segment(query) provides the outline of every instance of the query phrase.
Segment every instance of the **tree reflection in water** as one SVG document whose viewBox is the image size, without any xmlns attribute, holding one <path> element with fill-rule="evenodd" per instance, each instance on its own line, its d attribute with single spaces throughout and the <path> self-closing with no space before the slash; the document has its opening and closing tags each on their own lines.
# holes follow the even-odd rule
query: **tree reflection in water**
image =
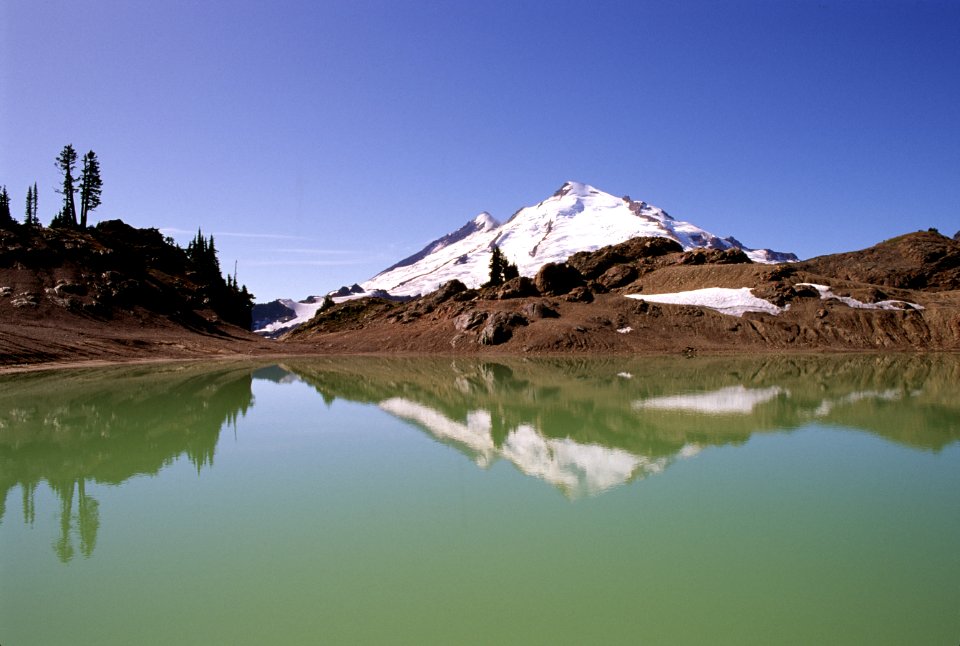
<svg viewBox="0 0 960 646">
<path fill-rule="evenodd" d="M 338 358 L 285 361 L 280 364 L 169 365 L 17 374 L 0 378 L 0 522 L 9 490 L 21 487 L 24 524 L 35 522 L 37 486 L 45 481 L 59 500 L 59 534 L 52 546 L 61 562 L 93 554 L 100 525 L 99 502 L 86 492 L 89 484 L 119 484 L 136 475 L 154 475 L 183 455 L 199 470 L 213 465 L 221 429 L 243 417 L 254 402 L 251 386 L 255 378 L 282 384 L 299 381 L 310 385 L 328 404 L 338 399 L 370 404 L 407 421 L 484 466 L 504 458 L 529 475 L 546 480 L 570 496 L 588 495 L 662 471 L 674 460 L 695 455 L 702 447 L 744 443 L 755 433 L 792 430 L 814 423 L 865 431 L 917 449 L 937 451 L 960 438 L 960 359 L 942 355 L 902 357 L 856 355 L 839 357 L 541 359 L 525 360 Z"/>
<path fill-rule="evenodd" d="M 36 515 L 35 493 L 40 482 L 45 481 L 59 500 L 59 535 L 52 546 L 61 561 L 68 562 L 75 556 L 78 542 L 80 554 L 88 558 L 95 549 L 99 527 L 99 502 L 86 491 L 88 483 L 118 484 L 138 474 L 153 475 L 184 454 L 197 469 L 212 465 L 220 429 L 245 414 L 253 402 L 251 390 L 252 370 L 249 365 L 230 368 L 167 366 L 52 372 L 5 376 L 0 393 L 0 521 L 8 491 L 19 484 L 23 495 L 23 522 L 32 526 Z"/>
</svg>

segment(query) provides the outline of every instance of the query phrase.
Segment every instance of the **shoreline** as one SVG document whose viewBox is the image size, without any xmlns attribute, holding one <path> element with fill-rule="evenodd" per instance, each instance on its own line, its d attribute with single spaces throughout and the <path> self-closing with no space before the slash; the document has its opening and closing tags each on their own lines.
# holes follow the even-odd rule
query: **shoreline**
<svg viewBox="0 0 960 646">
<path fill-rule="evenodd" d="M 519 360 L 529 359 L 652 358 L 674 358 L 681 359 L 730 357 L 734 358 L 780 356 L 788 357 L 835 356 L 841 355 L 858 356 L 887 356 L 960 355 L 960 350 L 948 349 L 925 349 L 921 350 L 852 348 L 847 350 L 811 348 L 804 348 L 788 351 L 778 348 L 762 349 L 752 348 L 748 350 L 708 350 L 688 352 L 681 351 L 603 352 L 520 352 L 513 351 L 464 353 L 460 352 L 314 352 L 240 353 L 188 357 L 178 356 L 135 356 L 126 358 L 59 360 L 0 365 L 0 376 L 48 371 L 94 369 L 112 367 L 163 364 L 231 363 L 250 362 L 262 363 L 277 360 L 296 359 L 300 360 L 359 357 L 410 359 L 414 358 L 485 359 L 501 358 Z"/>
</svg>

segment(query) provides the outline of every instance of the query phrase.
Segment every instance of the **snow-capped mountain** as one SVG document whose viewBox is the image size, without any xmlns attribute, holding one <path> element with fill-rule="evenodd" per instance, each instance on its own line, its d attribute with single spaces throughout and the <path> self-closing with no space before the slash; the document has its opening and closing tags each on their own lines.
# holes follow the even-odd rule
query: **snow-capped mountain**
<svg viewBox="0 0 960 646">
<path fill-rule="evenodd" d="M 646 203 L 608 194 L 588 185 L 570 181 L 550 197 L 533 206 L 520 209 L 506 222 L 501 224 L 485 211 L 456 231 L 434 241 L 415 254 L 393 265 L 360 285 L 367 292 L 381 290 L 397 296 L 423 294 L 433 291 L 449 280 L 458 279 L 470 287 L 477 287 L 488 279 L 492 247 L 498 246 L 510 262 L 516 263 L 521 275 L 532 276 L 547 262 L 563 262 L 573 253 L 593 250 L 641 236 L 672 238 L 686 249 L 701 248 L 719 249 L 740 248 L 755 262 L 774 263 L 798 260 L 794 254 L 746 248 L 733 237 L 721 238 L 691 223 L 676 220 L 661 209 Z"/>
</svg>

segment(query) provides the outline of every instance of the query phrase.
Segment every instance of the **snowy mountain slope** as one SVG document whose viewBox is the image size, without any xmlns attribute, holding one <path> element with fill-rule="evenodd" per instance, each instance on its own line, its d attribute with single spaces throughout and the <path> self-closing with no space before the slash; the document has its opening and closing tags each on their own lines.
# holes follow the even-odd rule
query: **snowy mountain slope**
<svg viewBox="0 0 960 646">
<path fill-rule="evenodd" d="M 377 289 L 396 295 L 427 294 L 449 280 L 459 279 L 469 287 L 479 286 L 488 279 L 491 250 L 496 244 L 510 261 L 516 264 L 521 275 L 532 276 L 546 263 L 563 261 L 577 251 L 590 251 L 640 236 L 670 237 L 687 249 L 702 247 L 716 249 L 741 248 L 755 262 L 771 263 L 797 260 L 795 255 L 745 248 L 735 238 L 720 238 L 691 223 L 676 220 L 661 209 L 643 202 L 614 196 L 582 183 L 567 182 L 555 194 L 535 205 L 520 209 L 502 226 L 489 214 L 483 213 L 456 231 L 432 242 L 419 252 L 383 271 L 360 285 L 367 292 Z"/>
<path fill-rule="evenodd" d="M 275 337 L 310 320 L 322 305 L 324 298 L 310 297 L 305 301 L 299 302 L 288 299 L 280 299 L 276 302 L 295 314 L 295 318 L 276 320 L 254 330 L 258 334 L 269 337 Z"/>
</svg>

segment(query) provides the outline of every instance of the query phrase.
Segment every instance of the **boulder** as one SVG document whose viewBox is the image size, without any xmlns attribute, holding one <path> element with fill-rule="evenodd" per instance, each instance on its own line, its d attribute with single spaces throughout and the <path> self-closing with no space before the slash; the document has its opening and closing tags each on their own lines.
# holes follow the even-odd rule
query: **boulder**
<svg viewBox="0 0 960 646">
<path fill-rule="evenodd" d="M 521 313 L 529 320 L 535 320 L 547 318 L 558 318 L 560 315 L 555 309 L 543 302 L 537 301 L 526 303 L 521 309 Z"/>
<path fill-rule="evenodd" d="M 635 280 L 638 276 L 638 271 L 633 265 L 619 264 L 611 267 L 602 274 L 597 280 L 598 283 L 608 290 L 623 286 Z"/>
<path fill-rule="evenodd" d="M 590 303 L 594 301 L 594 294 L 590 289 L 584 286 L 580 286 L 573 289 L 566 295 L 565 300 L 569 302 Z"/>
<path fill-rule="evenodd" d="M 504 312 L 496 312 L 490 316 L 485 325 L 480 332 L 478 339 L 479 343 L 483 345 L 497 345 L 508 341 L 512 335 L 513 328 L 518 325 L 526 325 L 528 322 L 524 316 L 514 313 Z"/>
<path fill-rule="evenodd" d="M 521 276 L 509 280 L 499 287 L 497 291 L 497 298 L 501 300 L 507 299 L 528 297 L 538 295 L 537 288 L 533 280 L 528 277 Z"/>
<path fill-rule="evenodd" d="M 487 313 L 485 312 L 473 310 L 459 315 L 454 319 L 454 326 L 456 330 L 461 331 L 469 330 L 479 326 L 487 319 Z"/>
<path fill-rule="evenodd" d="M 573 288 L 584 286 L 584 278 L 578 270 L 565 263 L 547 263 L 540 268 L 534 280 L 536 288 L 542 295 L 559 295 L 568 294 Z"/>
<path fill-rule="evenodd" d="M 467 291 L 466 285 L 457 279 L 453 279 L 444 284 L 436 291 L 428 296 L 431 302 L 436 303 L 444 302 L 451 299 L 458 294 Z"/>
</svg>

